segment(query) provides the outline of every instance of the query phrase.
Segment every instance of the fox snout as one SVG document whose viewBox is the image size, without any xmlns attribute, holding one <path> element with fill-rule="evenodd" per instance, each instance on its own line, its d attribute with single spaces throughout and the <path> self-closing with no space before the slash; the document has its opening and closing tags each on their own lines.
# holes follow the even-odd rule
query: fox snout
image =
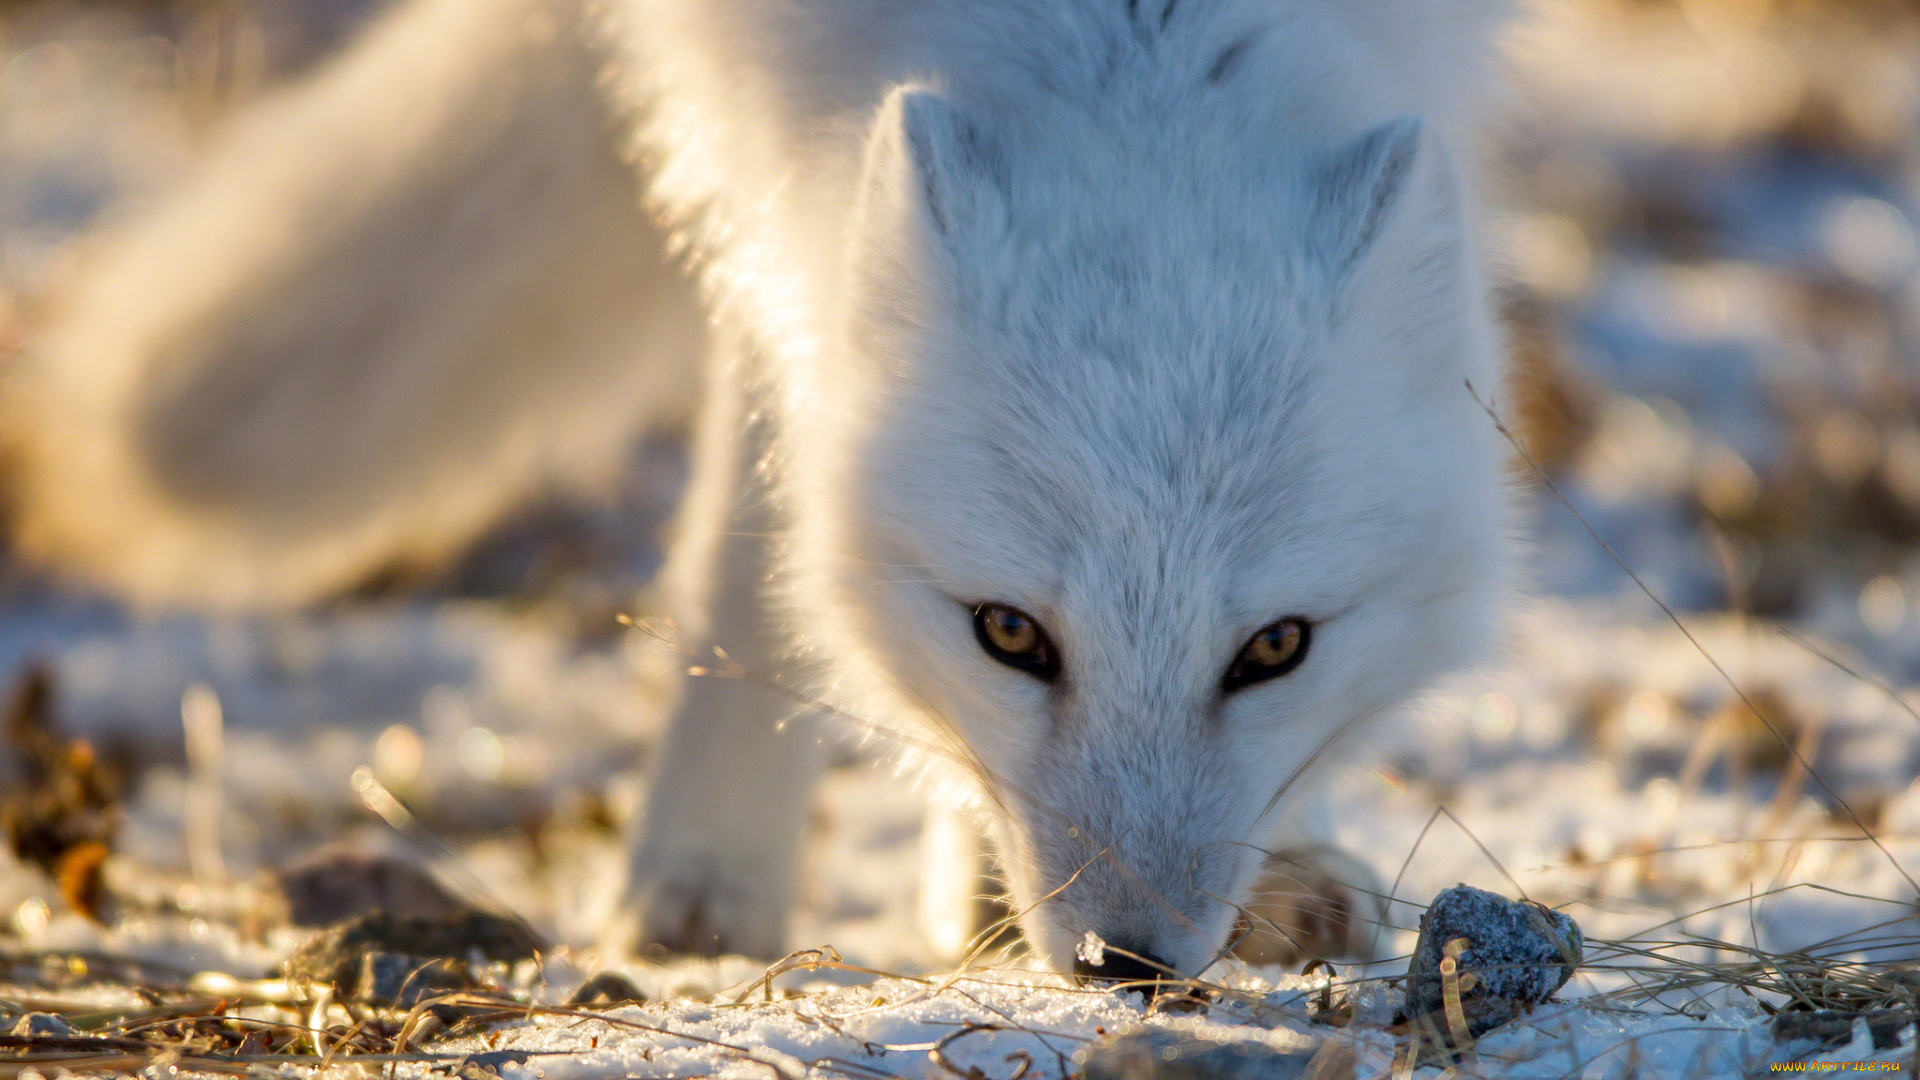
<svg viewBox="0 0 1920 1080">
<path fill-rule="evenodd" d="M 1078 788 L 1078 825 L 1062 826 L 1064 804 L 1023 823 L 1009 822 L 1012 843 L 1000 845 L 1016 901 L 1025 912 L 1026 937 L 1049 967 L 1080 982 L 1144 982 L 1190 977 L 1209 965 L 1225 944 L 1237 915 L 1236 907 L 1258 866 L 1258 853 L 1246 844 L 1237 820 L 1203 797 L 1130 799 L 1111 788 L 1092 789 Z"/>
<path fill-rule="evenodd" d="M 1029 918 L 1029 935 L 1051 966 L 1083 984 L 1152 982 L 1193 976 L 1208 965 L 1224 946 L 1234 921 L 1240 874 L 1239 860 L 1217 860 L 1209 867 L 1151 863 L 1110 848 L 1063 886 Z"/>
<path fill-rule="evenodd" d="M 1081 985 L 1101 983 L 1116 984 L 1154 983 L 1177 975 L 1176 969 L 1166 961 L 1146 951 L 1115 943 L 1105 943 L 1098 953 L 1100 962 L 1095 964 L 1089 958 L 1093 954 L 1084 950 L 1077 954 L 1072 969 L 1073 978 Z"/>
</svg>

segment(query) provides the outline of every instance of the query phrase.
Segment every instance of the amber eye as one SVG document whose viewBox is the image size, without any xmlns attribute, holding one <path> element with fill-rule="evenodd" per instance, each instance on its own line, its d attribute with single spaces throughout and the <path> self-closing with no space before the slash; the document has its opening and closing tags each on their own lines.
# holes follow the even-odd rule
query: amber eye
<svg viewBox="0 0 1920 1080">
<path fill-rule="evenodd" d="M 978 607 L 974 614 L 976 636 L 984 650 L 995 660 L 1046 681 L 1052 681 L 1058 673 L 1058 663 L 1052 644 L 1038 622 L 1022 611 L 1003 604 L 989 603 Z"/>
<path fill-rule="evenodd" d="M 1223 689 L 1229 692 L 1287 674 L 1296 669 L 1306 656 L 1311 639 L 1311 624 L 1302 618 L 1290 617 L 1269 625 L 1253 635 L 1230 666 L 1223 680 Z"/>
</svg>

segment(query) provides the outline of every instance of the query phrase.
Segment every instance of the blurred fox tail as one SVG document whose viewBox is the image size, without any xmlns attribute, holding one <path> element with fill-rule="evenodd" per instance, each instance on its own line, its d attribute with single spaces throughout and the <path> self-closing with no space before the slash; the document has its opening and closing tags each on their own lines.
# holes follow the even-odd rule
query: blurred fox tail
<svg viewBox="0 0 1920 1080">
<path fill-rule="evenodd" d="M 316 75 L 249 110 L 156 212 L 97 237 L 72 289 L 56 298 L 0 384 L 18 542 L 28 556 L 144 604 L 290 605 L 334 592 L 397 560 L 431 559 L 473 535 L 535 483 L 611 469 L 638 426 L 693 396 L 702 325 L 693 293 L 639 206 L 639 181 L 619 156 L 620 126 L 593 83 L 607 61 L 576 0 L 409 0 Z"/>
</svg>

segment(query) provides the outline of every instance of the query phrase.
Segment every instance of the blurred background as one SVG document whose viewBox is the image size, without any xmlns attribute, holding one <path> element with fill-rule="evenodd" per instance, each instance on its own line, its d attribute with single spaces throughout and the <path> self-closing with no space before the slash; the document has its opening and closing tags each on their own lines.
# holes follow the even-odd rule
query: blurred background
<svg viewBox="0 0 1920 1080">
<path fill-rule="evenodd" d="M 1840 880 L 1905 905 L 1912 891 L 1856 845 L 1813 843 L 1858 836 L 1838 797 L 1888 837 L 1920 837 L 1920 726 L 1895 693 L 1920 683 L 1920 14 L 1912 0 L 1549 0 L 1512 43 L 1518 75 L 1490 146 L 1518 374 L 1500 401 L 1568 505 L 1517 466 L 1529 511 L 1531 592 L 1505 673 L 1459 689 L 1408 721 L 1411 744 L 1327 804 L 1363 808 L 1369 832 L 1331 835 L 1390 879 L 1434 805 L 1447 805 L 1536 891 L 1590 904 L 1594 925 L 1621 931 L 1770 882 Z M 686 467 L 679 439 L 667 432 L 635 446 L 620 488 L 596 499 L 558 493 L 526 508 L 436 575 L 386 579 L 298 618 L 141 619 L 14 565 L 0 579 L 0 674 L 45 671 L 50 725 L 91 741 L 114 779 L 108 884 L 121 913 L 105 930 L 73 914 L 42 875 L 0 871 L 0 935 L 244 957 L 272 953 L 271 926 L 199 915 L 246 913 L 279 888 L 272 872 L 341 837 L 379 850 L 405 844 L 349 782 L 362 769 L 416 810 L 422 829 L 458 852 L 449 871 L 567 939 L 590 937 L 589 899 L 632 804 L 663 691 L 667 658 L 613 619 L 640 610 Z M 326 60 L 382 5 L 376 0 L 6 0 L 0 3 L 0 344 L 19 349 L 102 223 L 137 217 L 244 103 Z M 848 751 L 821 799 L 799 928 L 880 965 L 917 962 L 911 891 L 921 809 Z M 1757 693 L 1834 789 L 1821 791 L 1666 623 L 1569 506 Z M 1409 896 L 1433 882 L 1498 879 L 1456 834 L 1410 865 Z M 1777 919 L 1737 917 L 1717 932 L 1788 943 L 1796 926 L 1845 927 L 1785 903 Z M 194 726 L 219 730 L 218 751 L 188 751 Z M 1847 676 L 1814 648 L 1892 688 Z M 1662 854 L 1703 837 L 1707 855 Z M 1918 867 L 1920 845 L 1892 844 Z"/>
</svg>

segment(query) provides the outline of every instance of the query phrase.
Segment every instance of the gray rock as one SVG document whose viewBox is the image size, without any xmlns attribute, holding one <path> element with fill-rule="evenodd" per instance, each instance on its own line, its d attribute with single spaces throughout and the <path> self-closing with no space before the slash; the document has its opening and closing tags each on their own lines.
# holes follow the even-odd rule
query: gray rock
<svg viewBox="0 0 1920 1080">
<path fill-rule="evenodd" d="M 1086 1080 L 1331 1080 L 1352 1075 L 1352 1057 L 1321 1040 L 1293 1032 L 1249 1029 L 1231 1035 L 1199 1023 L 1174 1023 L 1140 1027 L 1111 1035 L 1080 1050 L 1074 1057 L 1075 1072 Z"/>
<path fill-rule="evenodd" d="M 615 972 L 603 972 L 586 981 L 569 999 L 568 1005 L 592 1007 L 612 1006 L 630 1003 L 646 1003 L 649 997 L 627 978 Z"/>
<path fill-rule="evenodd" d="M 1795 1010 L 1783 1011 L 1774 1019 L 1773 1032 L 1776 1040 L 1783 1043 L 1812 1039 L 1823 1049 L 1845 1044 L 1853 1038 L 1856 1022 L 1865 1021 L 1876 1051 L 1899 1048 L 1901 1030 L 1917 1021 L 1913 1009 L 1893 1008 L 1858 1011 L 1832 1010 L 1805 1011 Z"/>
<path fill-rule="evenodd" d="M 398 858 L 329 846 L 277 874 L 276 881 L 287 902 L 289 921 L 298 926 L 322 927 L 380 911 L 395 918 L 452 919 L 463 915 L 471 907 L 447 891 L 426 869 Z"/>
<path fill-rule="evenodd" d="M 360 975 L 355 985 L 353 996 L 358 1001 L 410 1009 L 423 1001 L 479 987 L 465 963 L 447 959 L 425 959 L 408 955 L 383 952 L 371 952 L 363 955 Z"/>
<path fill-rule="evenodd" d="M 1475 1038 L 1522 1015 L 1549 998 L 1571 978 L 1582 959 L 1583 939 L 1578 926 L 1567 916 L 1530 901 L 1518 901 L 1461 884 L 1440 894 L 1422 917 L 1419 938 L 1408 974 L 1407 1014 L 1410 1019 L 1428 1017 L 1435 1028 L 1451 1035 L 1452 1025 L 1446 1015 L 1447 982 L 1442 969 L 1451 942 L 1465 939 L 1457 950 L 1455 982 L 1469 1035 Z"/>
<path fill-rule="evenodd" d="M 18 1038 L 35 1038 L 58 1039 L 71 1038 L 75 1036 L 75 1030 L 61 1017 L 53 1014 L 41 1012 L 30 1012 L 18 1017 L 11 1030 L 11 1035 Z"/>
<path fill-rule="evenodd" d="M 425 999 L 481 986 L 468 963 L 473 960 L 512 963 L 535 957 L 544 944 L 519 921 L 478 911 L 451 919 L 396 918 L 379 911 L 322 930 L 283 964 L 283 972 L 290 982 L 314 994 L 329 986 L 342 999 L 409 1008 Z"/>
</svg>

